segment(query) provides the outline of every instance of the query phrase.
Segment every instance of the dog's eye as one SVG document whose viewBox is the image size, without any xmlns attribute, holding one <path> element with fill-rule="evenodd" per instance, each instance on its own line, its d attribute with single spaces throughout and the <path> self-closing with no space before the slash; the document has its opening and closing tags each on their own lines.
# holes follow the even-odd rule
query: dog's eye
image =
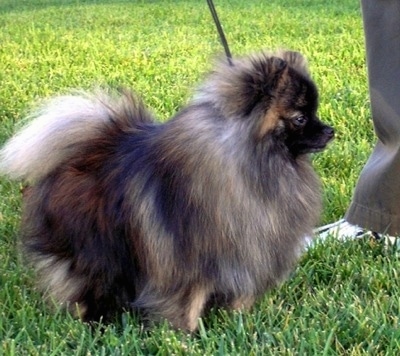
<svg viewBox="0 0 400 356">
<path fill-rule="evenodd" d="M 294 122 L 295 126 L 300 127 L 304 126 L 307 122 L 307 118 L 303 115 L 299 116 L 294 119 Z"/>
</svg>

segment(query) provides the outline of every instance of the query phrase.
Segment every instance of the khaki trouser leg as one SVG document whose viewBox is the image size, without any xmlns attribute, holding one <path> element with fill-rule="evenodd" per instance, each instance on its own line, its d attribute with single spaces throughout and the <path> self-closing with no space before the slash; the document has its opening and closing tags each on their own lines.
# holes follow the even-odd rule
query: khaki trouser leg
<svg viewBox="0 0 400 356">
<path fill-rule="evenodd" d="M 372 116 L 378 140 L 373 152 L 362 171 L 354 193 L 353 200 L 345 217 L 349 222 L 374 231 L 394 235 L 400 235 L 400 0 L 362 0 L 363 17 L 366 42 L 367 62 Z"/>
</svg>

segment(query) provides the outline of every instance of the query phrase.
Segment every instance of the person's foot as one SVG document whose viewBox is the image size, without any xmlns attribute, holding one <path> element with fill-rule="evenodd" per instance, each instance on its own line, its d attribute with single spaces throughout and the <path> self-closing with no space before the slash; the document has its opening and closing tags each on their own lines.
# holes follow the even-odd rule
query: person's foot
<svg viewBox="0 0 400 356">
<path fill-rule="evenodd" d="M 396 246 L 398 251 L 400 248 L 400 238 L 379 233 L 365 229 L 357 225 L 353 225 L 344 219 L 338 221 L 315 229 L 314 232 L 317 240 L 322 241 L 326 239 L 330 236 L 342 241 L 363 238 L 369 238 L 374 240 L 383 242 L 386 245 L 392 246 Z"/>
<path fill-rule="evenodd" d="M 380 239 L 379 234 L 374 232 L 366 230 L 356 225 L 351 224 L 344 219 L 338 221 L 318 228 L 314 230 L 314 233 L 319 240 L 324 240 L 328 237 L 331 236 L 339 240 L 348 240 L 367 237 L 372 237 L 376 239 Z"/>
</svg>

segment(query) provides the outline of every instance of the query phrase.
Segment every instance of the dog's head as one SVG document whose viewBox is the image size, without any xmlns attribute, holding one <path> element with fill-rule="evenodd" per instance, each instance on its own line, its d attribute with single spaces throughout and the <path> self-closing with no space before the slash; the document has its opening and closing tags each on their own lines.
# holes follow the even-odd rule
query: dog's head
<svg viewBox="0 0 400 356">
<path fill-rule="evenodd" d="M 288 149 L 294 156 L 322 150 L 334 136 L 334 130 L 320 121 L 317 116 L 318 98 L 318 91 L 310 77 L 305 59 L 300 53 L 289 51 L 282 51 L 272 54 L 263 53 L 258 55 L 234 60 L 233 67 L 223 63 L 211 74 L 210 79 L 200 91 L 222 112 L 223 116 L 229 120 L 240 120 L 252 126 L 253 138 L 259 140 L 273 137 L 281 143 L 285 144 Z"/>
</svg>

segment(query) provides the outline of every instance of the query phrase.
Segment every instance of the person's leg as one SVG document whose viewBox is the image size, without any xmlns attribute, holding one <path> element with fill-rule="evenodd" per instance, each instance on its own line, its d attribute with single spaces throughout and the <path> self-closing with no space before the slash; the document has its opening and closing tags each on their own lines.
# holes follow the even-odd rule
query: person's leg
<svg viewBox="0 0 400 356">
<path fill-rule="evenodd" d="M 395 235 L 400 235 L 400 0 L 362 0 L 363 18 L 366 42 L 367 62 L 372 116 L 378 141 L 367 163 L 362 171 L 355 189 L 353 199 L 345 218 L 350 223 L 380 233 Z"/>
</svg>

